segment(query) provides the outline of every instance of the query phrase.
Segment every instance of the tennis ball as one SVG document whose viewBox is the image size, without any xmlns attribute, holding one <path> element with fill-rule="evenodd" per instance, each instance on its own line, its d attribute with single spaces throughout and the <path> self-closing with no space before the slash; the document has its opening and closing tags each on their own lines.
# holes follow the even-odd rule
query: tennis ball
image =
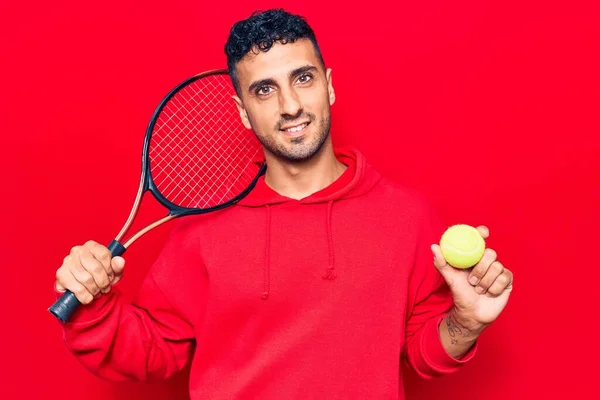
<svg viewBox="0 0 600 400">
<path fill-rule="evenodd" d="M 443 256 L 450 265 L 456 268 L 463 269 L 470 268 L 479 262 L 483 255 L 485 248 L 485 241 L 477 229 L 469 225 L 463 224 L 458 224 L 452 226 L 445 231 L 440 240 L 440 245 Z"/>
</svg>

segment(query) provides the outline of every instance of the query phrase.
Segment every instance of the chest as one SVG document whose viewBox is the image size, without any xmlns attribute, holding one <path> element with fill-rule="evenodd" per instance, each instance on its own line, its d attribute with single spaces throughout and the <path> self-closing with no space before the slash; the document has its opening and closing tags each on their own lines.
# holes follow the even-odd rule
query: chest
<svg viewBox="0 0 600 400">
<path fill-rule="evenodd" d="M 413 224 L 393 210 L 384 207 L 366 211 L 350 202 L 338 202 L 329 208 L 327 204 L 311 205 L 300 204 L 257 208 L 235 208 L 227 218 L 235 223 L 210 225 L 204 235 L 206 239 L 201 248 L 202 258 L 208 272 L 212 303 L 216 308 L 227 307 L 236 309 L 291 308 L 328 304 L 333 307 L 365 304 L 365 302 L 381 301 L 387 304 L 401 302 L 414 258 L 416 234 Z M 335 275 L 334 279 L 324 279 L 331 270 Z M 268 291 L 268 300 L 261 298 Z"/>
</svg>

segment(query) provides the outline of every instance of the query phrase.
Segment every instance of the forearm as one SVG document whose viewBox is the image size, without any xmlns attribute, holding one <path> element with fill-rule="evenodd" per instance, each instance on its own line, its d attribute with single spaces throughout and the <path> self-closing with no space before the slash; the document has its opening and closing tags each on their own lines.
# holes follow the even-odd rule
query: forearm
<svg viewBox="0 0 600 400">
<path fill-rule="evenodd" d="M 146 310 L 124 304 L 119 298 L 116 286 L 109 294 L 104 295 L 78 310 L 79 314 L 63 325 L 66 343 L 69 349 L 88 370 L 105 379 L 115 381 L 161 379 L 167 378 L 184 366 L 189 353 L 189 343 L 176 337 L 171 341 L 166 341 L 157 324 L 147 314 Z M 162 305 L 161 309 L 167 309 Z"/>
<path fill-rule="evenodd" d="M 457 317 L 453 308 L 442 321 L 439 326 L 440 339 L 444 348 L 449 355 L 457 359 L 459 359 L 469 351 L 483 330 L 483 327 L 470 327 L 466 324 L 461 322 L 460 318 Z"/>
</svg>

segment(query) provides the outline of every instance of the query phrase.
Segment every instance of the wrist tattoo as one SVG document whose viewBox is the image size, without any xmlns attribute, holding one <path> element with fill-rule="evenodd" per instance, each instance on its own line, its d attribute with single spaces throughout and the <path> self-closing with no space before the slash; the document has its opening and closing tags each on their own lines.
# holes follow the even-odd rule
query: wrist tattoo
<svg viewBox="0 0 600 400">
<path fill-rule="evenodd" d="M 459 345 L 459 338 L 468 338 L 471 334 L 470 330 L 461 325 L 451 313 L 448 313 L 446 320 L 446 324 L 451 341 L 452 344 Z"/>
</svg>

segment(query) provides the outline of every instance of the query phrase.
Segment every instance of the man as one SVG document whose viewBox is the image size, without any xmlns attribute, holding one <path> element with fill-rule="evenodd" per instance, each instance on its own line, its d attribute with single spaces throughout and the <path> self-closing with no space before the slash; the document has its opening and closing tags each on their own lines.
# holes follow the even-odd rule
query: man
<svg viewBox="0 0 600 400">
<path fill-rule="evenodd" d="M 512 273 L 496 260 L 496 253 L 488 248 L 481 262 L 471 270 L 456 270 L 446 263 L 437 244 L 444 229 L 431 208 L 418 194 L 385 179 L 354 149 L 334 149 L 330 135 L 330 107 L 335 101 L 331 69 L 326 68 L 314 34 L 303 18 L 277 9 L 254 15 L 234 25 L 225 47 L 230 73 L 238 94 L 235 99 L 243 123 L 253 130 L 263 145 L 268 170 L 249 196 L 236 205 L 221 212 L 179 220 L 159 257 L 154 263 L 132 305 L 121 302 L 117 284 L 125 264 L 121 256 L 111 260 L 107 248 L 92 241 L 73 248 L 56 274 L 57 295 L 69 288 L 84 305 L 63 325 L 67 346 L 86 367 L 99 376 L 115 380 L 143 380 L 168 378 L 193 360 L 190 376 L 191 399 L 387 399 L 404 397 L 399 363 L 403 358 L 421 377 L 428 378 L 454 372 L 474 356 L 478 336 L 503 311 L 512 288 Z M 487 237 L 487 228 L 479 227 L 482 236 Z"/>
</svg>

